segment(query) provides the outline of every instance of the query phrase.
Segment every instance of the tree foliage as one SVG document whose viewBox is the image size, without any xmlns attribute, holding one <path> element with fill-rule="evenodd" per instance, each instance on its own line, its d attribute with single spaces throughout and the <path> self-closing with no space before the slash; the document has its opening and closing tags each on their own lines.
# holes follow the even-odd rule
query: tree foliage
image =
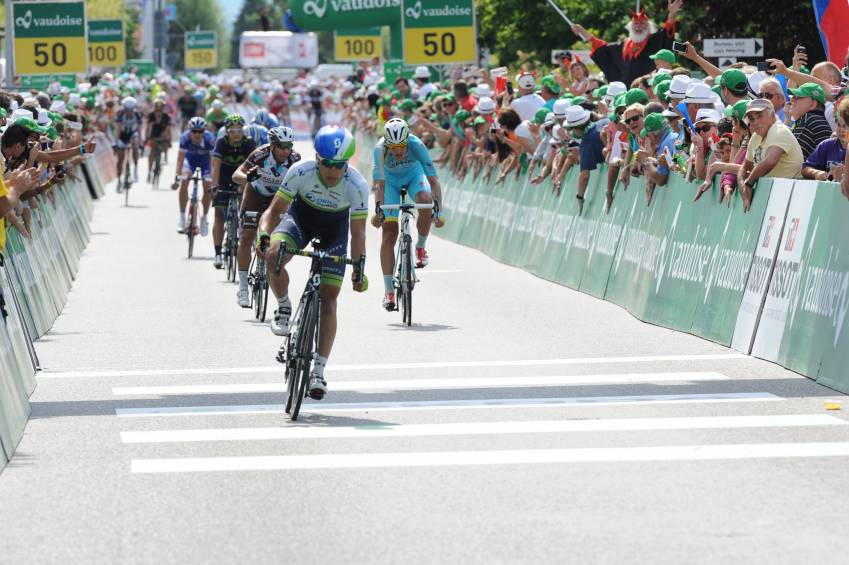
<svg viewBox="0 0 849 565">
<path fill-rule="evenodd" d="M 169 42 L 168 51 L 178 54 L 177 68 L 184 68 L 184 32 L 198 29 L 204 31 L 217 31 L 219 51 L 219 66 L 226 66 L 230 58 L 230 47 L 228 31 L 225 26 L 225 16 L 216 0 L 174 0 L 177 10 L 176 21 L 170 23 L 169 34 Z"/>
<path fill-rule="evenodd" d="M 700 50 L 704 37 L 763 37 L 767 56 L 776 56 L 789 62 L 796 44 L 807 46 L 810 62 L 825 60 L 811 4 L 794 0 L 773 0 L 766 2 L 741 2 L 737 0 L 712 0 L 705 2 L 687 0 L 679 17 L 678 37 L 692 42 Z M 551 49 L 586 47 L 545 0 L 518 2 L 511 0 L 476 0 L 480 47 L 488 48 L 498 56 L 500 64 L 515 64 L 526 59 L 548 62 Z M 608 0 L 589 2 L 582 0 L 555 0 L 573 22 L 581 24 L 596 36 L 611 42 L 624 38 L 629 17 L 627 10 L 635 7 L 635 2 L 624 0 Z M 667 1 L 643 2 L 651 19 L 660 26 L 666 20 Z"/>
<path fill-rule="evenodd" d="M 244 0 L 240 12 L 233 25 L 231 40 L 231 64 L 234 68 L 239 66 L 239 44 L 242 32 L 247 31 L 261 31 L 260 18 L 259 9 L 265 5 L 268 9 L 268 17 L 271 23 L 271 30 L 282 30 L 282 25 L 283 15 L 288 5 L 286 1 L 278 2 L 269 2 L 265 0 Z"/>
</svg>

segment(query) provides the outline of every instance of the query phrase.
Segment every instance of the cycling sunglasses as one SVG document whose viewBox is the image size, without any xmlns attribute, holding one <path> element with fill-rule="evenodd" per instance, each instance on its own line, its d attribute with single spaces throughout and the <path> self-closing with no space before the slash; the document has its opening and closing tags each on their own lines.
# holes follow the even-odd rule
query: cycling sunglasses
<svg viewBox="0 0 849 565">
<path fill-rule="evenodd" d="M 206 131 L 203 129 L 193 129 L 189 131 L 194 134 L 195 133 L 203 133 Z"/>
<path fill-rule="evenodd" d="M 342 160 L 342 161 L 324 158 L 323 158 L 318 162 L 322 165 L 329 168 L 333 168 L 342 169 L 348 165 L 347 161 Z"/>
<path fill-rule="evenodd" d="M 407 147 L 407 142 L 403 142 L 405 143 L 393 144 L 387 143 L 385 146 L 391 150 L 394 149 L 403 149 Z"/>
<path fill-rule="evenodd" d="M 291 142 L 283 142 L 279 143 L 274 143 L 273 146 L 279 149 L 292 149 L 293 147 L 293 143 Z"/>
</svg>

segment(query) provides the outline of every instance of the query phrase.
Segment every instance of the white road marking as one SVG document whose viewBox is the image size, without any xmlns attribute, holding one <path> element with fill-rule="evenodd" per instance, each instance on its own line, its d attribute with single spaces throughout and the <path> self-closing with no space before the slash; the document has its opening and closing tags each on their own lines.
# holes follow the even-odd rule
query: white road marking
<svg viewBox="0 0 849 565">
<path fill-rule="evenodd" d="M 358 381 L 331 381 L 330 387 L 334 392 L 345 391 L 432 390 L 467 388 L 472 389 L 483 388 L 549 387 L 585 384 L 589 385 L 608 384 L 687 382 L 716 381 L 729 380 L 728 376 L 715 372 L 670 372 L 666 373 L 640 373 L 552 376 L 459 378 Z M 277 393 L 286 391 L 282 381 L 275 383 L 224 384 L 112 387 L 113 395 L 122 396 L 178 395 L 268 393 Z"/>
<path fill-rule="evenodd" d="M 584 397 L 484 399 L 348 403 L 326 403 L 304 402 L 301 413 L 310 413 L 437 410 L 448 409 L 493 409 L 516 408 L 546 408 L 566 406 L 598 406 L 632 404 L 648 405 L 660 404 L 715 403 L 779 401 L 783 399 L 770 393 L 760 392 L 742 393 L 614 396 Z M 116 409 L 116 415 L 120 417 L 180 416 L 217 415 L 236 414 L 252 414 L 284 411 L 282 405 L 226 405 L 222 406 L 153 407 Z"/>
<path fill-rule="evenodd" d="M 712 354 L 640 356 L 600 357 L 525 360 L 509 360 L 422 362 L 373 364 L 330 365 L 326 368 L 326 372 L 344 372 L 390 370 L 437 369 L 487 367 L 516 367 L 637 363 L 684 361 L 688 362 L 748 359 L 752 357 L 739 353 L 718 353 Z M 254 367 L 199 367 L 162 369 L 45 371 L 39 373 L 38 378 L 87 378 L 186 375 L 238 374 L 267 373 L 282 373 L 282 365 Z"/>
<path fill-rule="evenodd" d="M 167 473 L 278 470 L 458 466 L 480 466 L 484 465 L 609 462 L 740 460 L 778 458 L 849 457 L 849 442 L 814 442 L 804 443 L 689 445 L 677 446 L 555 449 L 478 451 L 368 453 L 327 455 L 264 456 L 157 459 L 131 459 L 131 472 L 136 473 Z"/>
<path fill-rule="evenodd" d="M 126 444 L 147 443 L 212 442 L 266 440 L 300 440 L 333 438 L 360 439 L 382 438 L 555 433 L 584 432 L 671 430 L 795 427 L 810 426 L 849 426 L 849 421 L 827 415 L 815 415 L 722 416 L 712 417 L 625 418 L 621 419 L 518 421 L 399 425 L 368 425 L 352 427 L 312 427 L 290 426 L 267 428 L 238 428 L 121 432 L 121 441 Z"/>
<path fill-rule="evenodd" d="M 426 269 L 417 270 L 417 274 L 426 276 L 433 274 L 449 274 L 465 272 L 461 269 L 438 269 L 434 270 Z"/>
</svg>

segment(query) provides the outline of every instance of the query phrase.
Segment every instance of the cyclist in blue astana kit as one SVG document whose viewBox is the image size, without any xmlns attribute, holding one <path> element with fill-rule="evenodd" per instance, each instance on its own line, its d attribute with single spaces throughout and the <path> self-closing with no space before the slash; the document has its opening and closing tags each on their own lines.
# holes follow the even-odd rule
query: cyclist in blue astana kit
<svg viewBox="0 0 849 565">
<path fill-rule="evenodd" d="M 393 118 L 384 125 L 384 137 L 380 139 L 374 150 L 374 183 L 376 203 L 376 213 L 372 220 L 374 227 L 382 227 L 381 260 L 385 291 L 383 307 L 390 311 L 395 310 L 395 291 L 393 286 L 394 250 L 399 231 L 398 222 L 398 210 L 390 210 L 385 215 L 380 206 L 384 204 L 395 205 L 400 204 L 400 188 L 406 185 L 409 198 L 420 204 L 434 203 L 433 213 L 420 213 L 417 221 L 418 239 L 416 243 L 416 267 L 421 268 L 426 267 L 429 261 L 425 247 L 432 219 L 437 227 L 444 226 L 444 219 L 439 207 L 441 200 L 441 188 L 433 162 L 427 149 L 417 136 L 409 134 L 409 127 L 403 119 Z"/>
<path fill-rule="evenodd" d="M 320 238 L 320 248 L 333 255 L 346 255 L 349 229 L 351 238 L 351 257 L 357 259 L 365 255 L 365 225 L 368 214 L 368 183 L 354 167 L 348 165 L 348 160 L 355 154 L 355 143 L 351 132 L 344 128 L 324 125 L 317 133 L 314 143 L 316 160 L 301 161 L 290 168 L 271 204 L 261 218 L 256 252 L 262 253 L 262 242 L 271 242 L 265 256 L 269 269 L 269 286 L 279 302 L 271 324 L 272 333 L 279 336 L 286 335 L 292 311 L 291 301 L 288 296 L 289 276 L 284 267 L 277 275 L 270 266 L 276 264 L 281 245 L 302 249 L 314 238 Z M 345 264 L 325 260 L 320 290 L 321 302 L 319 340 L 317 354 L 309 381 L 309 395 L 315 399 L 322 399 L 327 391 L 324 370 L 335 339 L 337 325 L 336 316 L 337 299 L 344 279 Z M 367 289 L 367 279 L 364 275 L 361 283 L 354 282 L 354 290 L 360 292 Z M 283 263 L 288 263 L 292 256 L 285 256 Z M 355 272 L 352 280 L 356 281 L 358 273 Z"/>
<path fill-rule="evenodd" d="M 213 197 L 210 189 L 211 173 L 210 157 L 215 144 L 215 139 L 213 134 L 207 130 L 205 119 L 198 117 L 193 117 L 188 122 L 188 129 L 181 134 L 177 162 L 178 175 L 175 181 L 175 187 L 179 182 L 179 215 L 177 231 L 182 234 L 186 229 L 186 209 L 188 201 L 188 187 L 189 181 L 196 168 L 200 168 L 203 180 L 203 213 L 200 224 L 200 231 L 202 236 L 206 236 L 208 232 L 208 212 Z"/>
<path fill-rule="evenodd" d="M 231 187 L 233 174 L 256 148 L 256 144 L 251 138 L 244 136 L 243 129 L 246 121 L 239 114 L 230 114 L 224 119 L 225 135 L 217 140 L 212 155 L 211 163 L 212 171 L 212 184 L 214 190 L 222 190 L 219 195 L 226 195 L 226 191 Z M 224 236 L 224 212 L 227 206 L 227 198 L 217 198 L 214 193 L 215 205 L 215 220 L 213 228 L 213 239 L 215 254 L 213 265 L 217 270 L 223 268 L 222 247 Z"/>
<path fill-rule="evenodd" d="M 261 215 L 268 207 L 277 191 L 281 186 L 288 170 L 302 158 L 293 150 L 294 140 L 294 131 L 288 127 L 275 127 L 268 134 L 270 143 L 257 147 L 233 175 L 233 182 L 245 186 L 241 203 L 241 212 L 256 212 Z M 248 280 L 248 272 L 251 260 L 251 248 L 256 235 L 256 229 L 249 228 L 243 223 L 240 231 L 237 257 L 239 281 L 239 289 L 237 293 L 238 304 L 245 309 L 250 307 Z"/>
</svg>

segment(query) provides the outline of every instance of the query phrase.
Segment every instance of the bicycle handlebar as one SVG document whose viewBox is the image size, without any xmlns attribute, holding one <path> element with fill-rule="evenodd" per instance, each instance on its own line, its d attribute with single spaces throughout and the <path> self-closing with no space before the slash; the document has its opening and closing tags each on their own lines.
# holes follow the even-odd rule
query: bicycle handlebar
<svg viewBox="0 0 849 565">
<path fill-rule="evenodd" d="M 410 204 L 388 205 L 382 205 L 379 207 L 383 210 L 399 210 L 422 209 L 432 209 L 434 206 L 433 202 L 428 204 Z"/>
<path fill-rule="evenodd" d="M 357 275 L 355 281 L 358 283 L 363 282 L 365 255 L 361 255 L 358 260 L 351 259 L 346 256 L 336 256 L 320 250 L 316 251 L 312 251 L 305 249 L 299 249 L 286 246 L 281 248 L 281 252 L 278 255 L 275 267 L 275 274 L 279 274 L 282 267 L 283 258 L 287 254 L 295 256 L 307 257 L 312 259 L 327 260 L 337 263 L 342 263 L 353 266 Z"/>
</svg>

